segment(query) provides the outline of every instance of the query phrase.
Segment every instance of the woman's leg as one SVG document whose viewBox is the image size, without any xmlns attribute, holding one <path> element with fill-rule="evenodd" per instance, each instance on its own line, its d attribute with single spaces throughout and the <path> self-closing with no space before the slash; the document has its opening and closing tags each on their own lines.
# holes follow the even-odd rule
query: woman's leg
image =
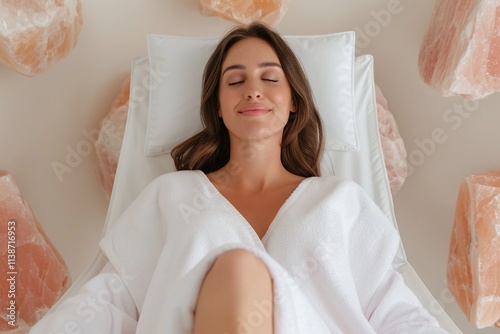
<svg viewBox="0 0 500 334">
<path fill-rule="evenodd" d="M 234 249 L 221 254 L 215 261 L 212 267 L 208 272 L 202 284 L 199 295 L 195 312 L 194 329 L 193 334 L 269 334 L 273 333 L 273 295 L 272 280 L 266 265 L 252 253 L 242 249 Z"/>
</svg>

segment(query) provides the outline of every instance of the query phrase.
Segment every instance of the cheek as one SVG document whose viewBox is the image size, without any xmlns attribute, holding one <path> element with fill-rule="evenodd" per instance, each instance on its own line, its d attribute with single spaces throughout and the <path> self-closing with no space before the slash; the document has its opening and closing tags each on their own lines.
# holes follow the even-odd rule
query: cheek
<svg viewBox="0 0 500 334">
<path fill-rule="evenodd" d="M 225 91 L 221 91 L 223 92 L 220 92 L 218 97 L 219 99 L 219 107 L 221 110 L 224 109 L 230 108 L 234 103 L 235 98 L 234 95 L 229 92 Z"/>
<path fill-rule="evenodd" d="M 290 87 L 280 86 L 279 87 L 275 87 L 267 92 L 272 95 L 276 101 L 281 101 L 279 102 L 283 104 L 286 103 L 290 103 L 291 105 L 292 97 L 292 93 Z"/>
<path fill-rule="evenodd" d="M 232 113 L 234 109 L 234 102 L 226 96 L 221 96 L 219 100 L 219 107 L 218 111 L 219 117 L 226 118 L 231 117 Z"/>
<path fill-rule="evenodd" d="M 277 104 L 281 105 L 283 109 L 286 109 L 286 112 L 293 111 L 293 104 L 292 97 L 290 93 L 284 93 L 279 94 L 276 94 L 275 100 Z"/>
</svg>

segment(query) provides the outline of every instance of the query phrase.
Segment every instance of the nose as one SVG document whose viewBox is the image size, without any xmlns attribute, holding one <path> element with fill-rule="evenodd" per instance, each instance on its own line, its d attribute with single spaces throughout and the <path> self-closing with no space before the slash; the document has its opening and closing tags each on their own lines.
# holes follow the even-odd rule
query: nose
<svg viewBox="0 0 500 334">
<path fill-rule="evenodd" d="M 249 81 L 248 87 L 246 93 L 246 98 L 249 99 L 258 99 L 262 98 L 263 94 L 261 88 L 257 84 L 250 82 Z"/>
<path fill-rule="evenodd" d="M 250 99 L 260 99 L 262 96 L 262 94 L 256 91 L 255 91 L 251 93 L 250 92 L 247 94 L 247 98 Z"/>
</svg>

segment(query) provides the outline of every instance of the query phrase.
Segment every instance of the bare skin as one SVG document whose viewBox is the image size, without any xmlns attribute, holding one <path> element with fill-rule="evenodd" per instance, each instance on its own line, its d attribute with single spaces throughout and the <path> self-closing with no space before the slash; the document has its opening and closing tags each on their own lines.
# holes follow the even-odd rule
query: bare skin
<svg viewBox="0 0 500 334">
<path fill-rule="evenodd" d="M 273 333 L 272 298 L 272 281 L 266 266 L 254 255 L 243 249 L 235 249 L 226 252 L 219 256 L 205 278 L 198 298 L 193 334 L 202 334 Z"/>
<path fill-rule="evenodd" d="M 254 229 L 260 238 L 264 236 L 277 213 L 283 204 L 304 178 L 288 172 L 281 163 L 281 139 L 290 112 L 296 112 L 292 101 L 290 88 L 274 50 L 264 41 L 254 38 L 249 38 L 238 42 L 230 49 L 222 66 L 223 73 L 219 87 L 220 115 L 228 129 L 230 140 L 230 162 L 219 170 L 206 176 L 221 193 L 242 215 Z M 255 302 L 265 300 L 272 301 L 272 279 L 264 263 L 256 257 L 243 250 L 233 250 L 220 255 L 206 276 L 201 288 L 195 312 L 194 334 L 202 333 L 207 334 L 216 333 L 220 334 L 245 332 L 241 321 L 255 312 Z M 273 333 L 273 316 L 272 312 L 261 325 L 252 329 L 255 334 Z"/>
<path fill-rule="evenodd" d="M 220 170 L 207 175 L 217 188 L 240 212 L 254 228 L 261 239 L 280 207 L 304 178 L 288 172 L 281 163 L 281 142 L 284 127 L 287 123 L 290 112 L 296 112 L 292 101 L 291 90 L 274 51 L 266 42 L 255 38 L 251 38 L 236 43 L 230 50 L 223 64 L 223 74 L 219 90 L 220 114 L 229 132 L 230 142 L 230 162 Z M 244 112 L 252 108 L 256 109 L 252 115 Z M 278 64 L 266 66 L 261 64 Z"/>
</svg>

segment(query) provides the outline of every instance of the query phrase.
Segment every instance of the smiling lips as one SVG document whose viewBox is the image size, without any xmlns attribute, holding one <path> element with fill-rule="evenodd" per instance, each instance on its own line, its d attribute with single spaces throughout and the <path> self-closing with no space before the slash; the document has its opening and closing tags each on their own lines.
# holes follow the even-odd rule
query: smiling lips
<svg viewBox="0 0 500 334">
<path fill-rule="evenodd" d="M 265 105 L 261 104 L 252 104 L 244 107 L 237 112 L 240 114 L 246 116 L 257 116 L 262 115 L 268 113 L 271 109 Z"/>
</svg>

